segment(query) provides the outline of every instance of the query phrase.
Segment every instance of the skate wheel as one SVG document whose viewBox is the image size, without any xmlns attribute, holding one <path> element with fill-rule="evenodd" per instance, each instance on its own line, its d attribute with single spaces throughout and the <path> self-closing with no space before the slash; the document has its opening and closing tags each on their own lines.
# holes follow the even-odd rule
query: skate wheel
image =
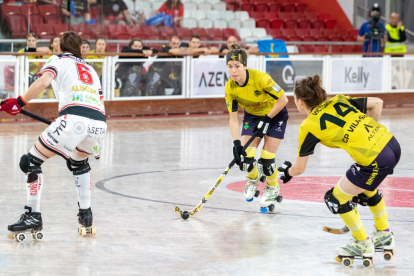
<svg viewBox="0 0 414 276">
<path fill-rule="evenodd" d="M 276 205 L 272 204 L 268 206 L 268 210 L 271 212 L 273 212 L 275 208 L 275 206 Z"/>
<path fill-rule="evenodd" d="M 258 197 L 260 195 L 260 191 L 256 190 L 255 195 L 253 196 Z"/>
<path fill-rule="evenodd" d="M 352 259 L 348 258 L 343 258 L 342 261 L 343 266 L 348 267 L 350 267 L 352 265 L 353 261 Z"/>
<path fill-rule="evenodd" d="M 253 201 L 253 198 L 249 199 L 246 199 L 247 202 L 249 202 Z"/>
<path fill-rule="evenodd" d="M 38 232 L 33 234 L 34 238 L 34 239 L 38 240 L 42 240 L 44 236 L 42 232 Z"/>
<path fill-rule="evenodd" d="M 261 207 L 260 210 L 262 213 L 267 213 L 268 211 L 269 210 L 265 207 Z"/>
<path fill-rule="evenodd" d="M 393 252 L 391 251 L 384 251 L 383 256 L 384 260 L 387 261 L 391 261 L 393 257 Z"/>
<path fill-rule="evenodd" d="M 81 236 L 85 236 L 86 234 L 86 228 L 82 226 L 79 226 L 78 229 L 78 234 Z"/>
<path fill-rule="evenodd" d="M 341 259 L 338 255 L 337 257 L 336 255 L 335 260 L 340 263 L 342 262 L 342 257 Z"/>
<path fill-rule="evenodd" d="M 96 228 L 97 227 L 93 226 L 91 228 L 91 233 L 92 235 L 96 235 Z"/>
<path fill-rule="evenodd" d="M 366 258 L 365 260 L 364 258 L 362 264 L 364 268 L 371 268 L 369 267 L 373 266 L 373 261 L 370 259 Z"/>
<path fill-rule="evenodd" d="M 15 239 L 14 235 L 11 234 L 7 234 L 7 238 L 11 239 L 11 240 Z"/>
<path fill-rule="evenodd" d="M 277 196 L 276 201 L 279 203 L 281 203 L 283 199 L 283 197 L 281 196 Z"/>
<path fill-rule="evenodd" d="M 26 235 L 23 233 L 18 233 L 20 234 L 16 234 L 15 237 L 16 241 L 21 242 L 22 242 L 26 239 Z"/>
<path fill-rule="evenodd" d="M 265 183 L 266 179 L 266 176 L 264 175 L 263 174 L 260 178 L 260 182 Z"/>
</svg>

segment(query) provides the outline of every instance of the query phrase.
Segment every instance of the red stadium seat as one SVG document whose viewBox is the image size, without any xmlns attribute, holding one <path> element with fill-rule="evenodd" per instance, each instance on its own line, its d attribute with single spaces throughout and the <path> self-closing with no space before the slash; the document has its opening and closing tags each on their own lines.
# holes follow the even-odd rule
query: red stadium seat
<svg viewBox="0 0 414 276">
<path fill-rule="evenodd" d="M 305 18 L 312 21 L 315 20 L 317 20 L 318 19 L 315 13 L 311 12 L 305 12 Z"/>
<path fill-rule="evenodd" d="M 296 20 L 300 20 L 304 19 L 304 15 L 303 13 L 295 12 L 293 13 L 291 13 L 291 18 Z"/>
<path fill-rule="evenodd" d="M 307 4 L 302 3 L 298 3 L 300 4 L 297 4 L 296 9 L 296 11 L 301 13 L 305 12 L 307 8 Z"/>
<path fill-rule="evenodd" d="M 278 15 L 278 19 L 286 20 L 291 18 L 291 13 L 279 12 Z"/>
<path fill-rule="evenodd" d="M 352 29 L 348 31 L 348 34 L 351 36 L 355 36 L 355 38 L 358 34 L 359 30 L 357 29 Z"/>
<path fill-rule="evenodd" d="M 223 37 L 226 41 L 229 36 L 234 36 L 238 37 L 238 34 L 236 29 L 230 28 L 224 28 L 222 29 L 223 33 Z M 209 30 L 211 30 L 210 28 Z"/>
<path fill-rule="evenodd" d="M 270 20 L 277 19 L 278 19 L 278 14 L 277 12 L 273 12 L 269 11 L 269 12 L 260 13 L 263 14 L 264 18 L 266 18 Z"/>
<path fill-rule="evenodd" d="M 267 3 L 257 3 L 255 6 L 255 11 L 258 12 L 266 12 L 270 9 L 269 8 Z"/>
<path fill-rule="evenodd" d="M 254 6 L 255 8 L 254 4 L 248 3 L 243 3 L 241 6 L 241 10 L 244 11 L 245 11 L 249 12 L 254 11 Z"/>
<path fill-rule="evenodd" d="M 284 23 L 285 28 L 292 29 L 296 29 L 297 27 L 297 21 L 293 19 L 289 19 L 285 20 L 285 25 Z"/>
<path fill-rule="evenodd" d="M 91 25 L 91 30 L 93 34 L 97 37 L 97 36 L 101 36 L 105 38 L 105 39 L 109 39 L 110 37 L 110 35 L 109 26 L 97 24 L 93 24 L 95 25 Z"/>
<path fill-rule="evenodd" d="M 271 20 L 270 23 L 270 28 L 274 29 L 278 29 L 283 28 L 284 22 L 283 20 L 279 19 L 273 19 L 275 20 Z"/>
<path fill-rule="evenodd" d="M 149 35 L 147 38 L 147 40 L 160 40 L 160 39 L 159 35 Z"/>
<path fill-rule="evenodd" d="M 341 51 L 342 52 L 346 53 L 350 53 L 353 52 L 354 48 L 354 45 L 344 45 L 340 48 L 342 48 Z M 362 53 L 362 50 L 361 51 Z"/>
<path fill-rule="evenodd" d="M 304 36 L 302 38 L 303 41 L 316 41 L 316 37 L 308 35 Z"/>
<path fill-rule="evenodd" d="M 30 16 L 34 14 L 39 14 L 39 10 L 37 6 L 31 5 L 22 5 L 21 7 L 20 5 L 20 10 L 21 14 L 27 17 L 29 13 L 30 10 Z"/>
<path fill-rule="evenodd" d="M 68 31 L 69 30 L 69 26 L 65 24 L 58 24 L 60 25 L 55 25 L 53 26 L 55 33 L 56 36 L 62 36 L 64 32 Z"/>
<path fill-rule="evenodd" d="M 2 19 L 1 26 L 2 31 L 5 32 L 10 29 L 10 15 L 20 15 L 21 13 L 21 11 L 19 7 L 18 6 L 2 4 L 1 7 L 1 15 Z"/>
<path fill-rule="evenodd" d="M 267 6 L 269 6 L 269 12 L 280 12 L 281 10 L 281 4 L 277 3 L 271 3 Z"/>
<path fill-rule="evenodd" d="M 289 39 L 287 37 L 283 36 L 279 36 L 274 38 L 275 39 L 280 39 L 278 40 L 288 41 Z"/>
<path fill-rule="evenodd" d="M 264 18 L 260 19 L 256 19 L 256 28 L 269 28 L 270 24 L 270 21 L 268 19 Z"/>
<path fill-rule="evenodd" d="M 355 47 L 354 45 L 353 52 L 362 53 L 363 49 L 363 45 L 356 45 Z"/>
<path fill-rule="evenodd" d="M 118 52 L 118 49 L 117 44 L 113 43 L 108 43 L 106 47 L 105 51 L 111 53 L 111 52 L 114 53 Z M 122 49 L 120 46 L 119 50 L 121 51 Z"/>
<path fill-rule="evenodd" d="M 282 9 L 285 13 L 286 12 L 290 13 L 295 12 L 296 7 L 295 4 L 289 3 L 284 4 L 282 5 Z"/>
<path fill-rule="evenodd" d="M 5 66 L 3 70 L 4 80 L 4 85 L 6 90 L 14 91 L 14 84 L 15 70 L 15 66 L 12 66 L 8 65 L 10 66 Z"/>
<path fill-rule="evenodd" d="M 324 21 L 320 20 L 314 20 L 312 23 L 312 28 L 315 29 L 320 29 L 324 28 Z"/>
<path fill-rule="evenodd" d="M 170 39 L 171 36 L 174 35 L 174 29 L 173 27 L 161 26 L 160 25 L 159 29 L 161 37 L 161 38 L 166 40 Z M 182 39 L 184 38 L 179 38 Z"/>
<path fill-rule="evenodd" d="M 311 27 L 311 21 L 307 19 L 301 19 L 303 20 L 298 20 L 298 28 L 301 29 L 310 29 Z"/>
<path fill-rule="evenodd" d="M 333 19 L 327 19 L 329 20 L 325 20 L 325 27 L 328 29 L 334 29 L 336 27 L 337 21 Z"/>
<path fill-rule="evenodd" d="M 52 15 L 57 14 L 57 13 L 56 9 L 54 5 L 40 5 L 39 7 L 38 5 L 39 13 L 43 16 Z"/>
<path fill-rule="evenodd" d="M 91 19 L 95 19 L 97 21 L 101 14 L 101 6 L 96 4 L 90 4 L 90 7 L 89 7 Z"/>
<path fill-rule="evenodd" d="M 295 36 L 297 35 L 289 37 L 289 41 L 302 41 L 302 38 L 299 36 Z"/>
<path fill-rule="evenodd" d="M 24 38 L 27 34 L 27 29 L 26 25 L 22 24 L 21 23 L 22 18 L 20 14 L 9 14 L 8 19 L 9 17 L 9 20 L 11 35 L 12 38 Z"/>
<path fill-rule="evenodd" d="M 81 36 L 82 40 L 94 39 L 95 37 L 90 29 L 88 25 L 84 24 L 79 24 L 81 25 L 71 25 L 70 29 L 76 32 Z"/>
<path fill-rule="evenodd" d="M 268 28 L 270 29 L 266 29 L 268 35 L 272 36 L 273 38 L 282 36 L 281 31 L 280 29 L 272 29 Z"/>
<path fill-rule="evenodd" d="M 39 6 L 39 10 L 40 16 L 41 14 L 44 19 L 44 22 L 50 24 L 61 24 L 61 18 L 60 13 L 57 12 L 57 10 L 54 5 L 41 5 Z"/>
<path fill-rule="evenodd" d="M 316 41 L 316 38 L 323 35 L 323 33 L 321 29 L 309 29 L 309 35 L 314 37 Z"/>
<path fill-rule="evenodd" d="M 309 32 L 308 29 L 296 29 L 295 31 L 296 35 L 302 37 L 309 36 Z"/>
<path fill-rule="evenodd" d="M 329 40 L 334 41 L 343 41 L 342 36 L 338 30 L 330 29 L 324 29 L 323 32 L 324 35 L 329 37 Z"/>
<path fill-rule="evenodd" d="M 238 3 L 234 2 L 229 2 L 231 3 L 227 3 L 227 10 L 236 11 L 238 11 L 240 6 Z"/>
<path fill-rule="evenodd" d="M 299 52 L 302 53 L 312 53 L 313 51 L 313 46 L 311 45 L 299 45 L 298 48 Z"/>
<path fill-rule="evenodd" d="M 199 35 L 201 40 L 209 40 L 209 35 L 206 30 L 207 29 L 201 28 L 191 28 L 192 34 L 196 34 Z M 222 33 L 220 29 L 217 30 L 219 30 L 218 34 L 220 34 L 217 36 L 222 38 L 220 40 L 224 39 L 222 37 Z"/>
<path fill-rule="evenodd" d="M 280 30 L 282 35 L 283 36 L 288 37 L 288 38 L 292 36 L 296 36 L 296 34 L 295 29 L 282 29 Z"/>
<path fill-rule="evenodd" d="M 321 35 L 323 36 L 318 36 L 316 39 L 316 41 L 329 41 L 329 37 L 325 36 Z"/>
<path fill-rule="evenodd" d="M 21 22 L 27 29 L 28 23 L 29 20 L 30 22 L 30 32 L 34 32 L 34 27 L 39 24 L 43 24 L 43 19 L 40 14 L 32 14 L 34 15 L 30 15 L 30 17 L 27 17 L 22 15 L 22 19 Z"/>
<path fill-rule="evenodd" d="M 338 53 L 342 52 L 342 46 L 340 45 L 331 45 L 331 53 Z"/>
<path fill-rule="evenodd" d="M 109 28 L 110 33 L 112 38 L 121 40 L 125 39 L 129 39 L 130 37 L 126 29 L 126 26 L 120 25 L 110 25 Z"/>
<path fill-rule="evenodd" d="M 192 35 L 192 33 L 191 29 L 187 28 L 176 27 L 175 29 L 175 33 L 180 39 L 185 40 L 189 40 Z M 201 37 L 200 35 L 200 39 L 201 41 Z"/>
<path fill-rule="evenodd" d="M 224 37 L 225 40 L 226 39 L 230 36 L 233 35 L 237 35 L 237 31 L 234 30 L 236 29 L 223 29 L 223 32 L 221 29 L 217 28 L 209 28 L 208 30 L 207 28 L 207 33 L 210 39 L 213 40 L 213 38 L 217 38 L 221 37 L 222 41 Z M 230 31 L 226 31 L 226 35 L 227 36 L 223 37 L 223 34 L 225 30 L 229 30 Z M 193 28 L 193 33 L 195 32 Z"/>
<path fill-rule="evenodd" d="M 331 19 L 330 15 L 326 13 L 318 13 L 317 15 L 318 19 L 323 20 L 323 21 L 326 20 Z"/>
<path fill-rule="evenodd" d="M 136 25 L 134 26 L 129 25 L 125 27 L 127 28 L 126 29 L 131 38 L 137 38 L 142 40 L 146 40 L 148 37 L 143 31 L 141 27 Z"/>
<path fill-rule="evenodd" d="M 249 12 L 250 19 L 251 18 L 253 18 L 257 20 L 258 19 L 265 18 L 265 17 L 264 13 L 260 12 Z"/>
<path fill-rule="evenodd" d="M 356 37 L 350 36 L 343 36 L 342 39 L 344 41 L 357 41 Z"/>
<path fill-rule="evenodd" d="M 143 32 L 149 36 L 155 35 L 160 36 L 159 30 L 158 30 L 157 26 L 153 25 L 151 26 L 142 26 L 142 28 Z"/>
<path fill-rule="evenodd" d="M 39 39 L 51 39 L 54 35 L 55 37 L 55 33 L 52 25 L 48 24 L 39 24 L 35 26 L 35 32 L 38 36 Z"/>
<path fill-rule="evenodd" d="M 329 51 L 329 49 L 327 45 L 315 45 L 314 48 L 314 52 L 317 53 L 324 53 Z"/>
</svg>

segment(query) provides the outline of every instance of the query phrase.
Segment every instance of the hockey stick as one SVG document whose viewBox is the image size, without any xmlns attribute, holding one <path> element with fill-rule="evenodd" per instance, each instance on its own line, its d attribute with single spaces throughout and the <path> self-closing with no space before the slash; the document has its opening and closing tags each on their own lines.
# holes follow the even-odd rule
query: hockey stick
<svg viewBox="0 0 414 276">
<path fill-rule="evenodd" d="M 31 118 L 39 121 L 44 123 L 48 125 L 50 125 L 52 122 L 46 119 L 35 114 L 30 112 L 23 109 L 19 112 L 22 114 Z"/>
<path fill-rule="evenodd" d="M 236 162 L 234 158 L 231 162 L 223 172 L 215 184 L 208 192 L 205 196 L 196 207 L 189 212 L 185 211 L 182 211 L 177 205 L 175 208 L 175 212 L 179 215 L 185 220 L 192 216 L 193 216 L 201 210 L 203 206 L 211 196 L 216 189 L 220 184 L 224 178 Z M 251 137 L 243 147 L 244 150 L 250 145 L 257 136 L 257 133 L 254 133 Z"/>
<path fill-rule="evenodd" d="M 346 226 L 342 227 L 344 228 L 338 229 L 332 228 L 325 226 L 324 225 L 323 231 L 334 234 L 345 234 L 349 232 L 351 230 Z"/>
</svg>

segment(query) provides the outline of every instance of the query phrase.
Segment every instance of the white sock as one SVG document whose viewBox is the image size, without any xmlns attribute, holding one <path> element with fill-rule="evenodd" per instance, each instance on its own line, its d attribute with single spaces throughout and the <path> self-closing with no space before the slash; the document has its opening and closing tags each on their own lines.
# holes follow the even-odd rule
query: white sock
<svg viewBox="0 0 414 276">
<path fill-rule="evenodd" d="M 26 179 L 27 187 L 26 185 L 27 193 L 27 206 L 29 206 L 32 208 L 32 212 L 40 212 L 40 203 L 41 193 L 43 185 L 43 173 L 39 173 L 37 174 L 38 178 L 37 180 L 31 183 L 29 183 L 29 181 L 28 177 L 29 173 L 27 173 L 26 175 Z M 29 152 L 32 155 L 36 158 L 41 159 L 39 160 L 44 161 L 48 159 L 48 158 L 41 153 L 40 152 L 36 147 L 37 146 L 33 146 Z M 30 161 L 30 166 L 34 166 L 36 165 L 31 162 Z"/>
<path fill-rule="evenodd" d="M 91 203 L 91 175 L 89 170 L 88 172 L 80 175 L 74 175 L 75 183 L 78 196 L 78 198 L 80 209 L 86 209 L 90 207 Z M 72 153 L 72 159 L 76 161 L 81 161 L 87 159 L 85 158 L 78 158 L 80 157 Z"/>
</svg>

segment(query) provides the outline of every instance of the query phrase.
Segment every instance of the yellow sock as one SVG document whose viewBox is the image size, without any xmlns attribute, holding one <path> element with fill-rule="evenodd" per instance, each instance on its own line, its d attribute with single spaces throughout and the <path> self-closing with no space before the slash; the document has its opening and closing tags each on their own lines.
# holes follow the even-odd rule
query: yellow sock
<svg viewBox="0 0 414 276">
<path fill-rule="evenodd" d="M 380 202 L 375 206 L 369 206 L 370 209 L 372 213 L 374 219 L 375 225 L 378 231 L 382 231 L 388 229 L 389 227 L 387 214 L 384 201 L 382 197 Z M 377 192 L 377 189 L 373 191 L 365 191 L 364 194 L 370 198 L 374 196 Z"/>
<path fill-rule="evenodd" d="M 257 148 L 253 147 L 248 147 L 246 150 L 246 157 L 250 158 L 254 158 L 256 154 Z M 253 169 L 249 172 L 247 173 L 249 178 L 251 179 L 255 179 L 257 177 L 258 173 L 257 166 L 255 165 Z"/>
<path fill-rule="evenodd" d="M 274 173 L 270 176 L 266 176 L 267 181 L 267 185 L 272 186 L 277 186 L 278 182 L 278 169 L 276 165 Z M 275 154 L 265 150 L 262 150 L 261 154 L 261 158 L 266 159 L 273 159 L 275 158 Z"/>
<path fill-rule="evenodd" d="M 341 218 L 342 218 L 346 225 L 351 231 L 353 236 L 354 237 L 358 240 L 365 240 L 369 237 L 368 236 L 363 225 L 362 224 L 358 210 L 357 211 L 356 206 L 354 209 L 348 212 L 343 214 L 339 214 Z M 338 183 L 334 188 L 333 193 L 334 197 L 338 200 L 341 205 L 346 203 L 354 196 L 344 193 L 340 188 Z"/>
</svg>

